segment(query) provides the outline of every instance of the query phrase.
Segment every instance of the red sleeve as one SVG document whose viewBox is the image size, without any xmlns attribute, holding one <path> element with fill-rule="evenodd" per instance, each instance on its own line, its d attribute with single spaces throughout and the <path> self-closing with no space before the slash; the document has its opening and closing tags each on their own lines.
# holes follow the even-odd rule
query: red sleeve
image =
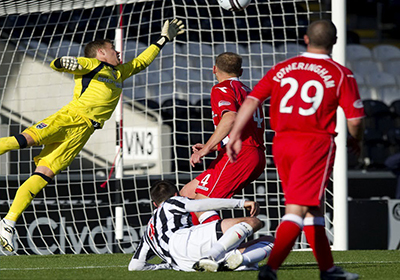
<svg viewBox="0 0 400 280">
<path fill-rule="evenodd" d="M 357 84 L 353 74 L 349 69 L 344 69 L 344 77 L 343 82 L 340 88 L 339 97 L 339 105 L 343 108 L 345 115 L 347 119 L 351 119 L 360 118 L 365 116 L 364 112 L 363 103 L 360 97 Z"/>
<path fill-rule="evenodd" d="M 233 90 L 229 87 L 220 85 L 217 85 L 212 88 L 211 97 L 211 103 L 212 109 L 214 114 L 217 114 L 220 118 L 224 112 L 229 111 L 237 112 L 239 108 L 238 103 Z"/>
<path fill-rule="evenodd" d="M 271 96 L 273 86 L 273 82 L 272 82 L 274 74 L 274 71 L 275 67 L 268 71 L 267 73 L 254 87 L 252 91 L 249 95 L 249 96 L 257 99 L 260 100 L 260 103 L 263 103 L 267 98 Z"/>
</svg>

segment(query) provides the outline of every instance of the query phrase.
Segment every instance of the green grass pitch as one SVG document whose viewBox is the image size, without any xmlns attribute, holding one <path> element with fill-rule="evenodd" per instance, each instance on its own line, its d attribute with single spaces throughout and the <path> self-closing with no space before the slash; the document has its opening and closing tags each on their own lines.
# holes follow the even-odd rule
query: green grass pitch
<svg viewBox="0 0 400 280">
<path fill-rule="evenodd" d="M 128 272 L 127 266 L 131 258 L 131 254 L 112 254 L 96 255 L 68 255 L 30 256 L 0 256 L 0 279 L 116 279 L 132 279 L 149 280 L 159 279 L 166 280 L 201 279 L 214 280 L 257 279 L 258 272 L 254 271 L 242 272 L 220 272 L 216 273 L 200 272 L 157 271 L 139 272 Z M 361 279 L 383 279 L 387 280 L 400 279 L 400 251 L 341 251 L 333 252 L 336 264 L 352 272 L 358 273 Z M 278 278 L 282 280 L 287 279 L 302 279 L 306 280 L 319 279 L 319 272 L 311 251 L 296 251 L 291 253 L 278 273 Z"/>
</svg>

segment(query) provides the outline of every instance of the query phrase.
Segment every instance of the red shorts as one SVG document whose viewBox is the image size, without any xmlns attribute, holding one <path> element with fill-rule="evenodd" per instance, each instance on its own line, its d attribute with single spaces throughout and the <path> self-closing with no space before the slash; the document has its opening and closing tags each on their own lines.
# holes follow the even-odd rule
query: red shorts
<svg viewBox="0 0 400 280">
<path fill-rule="evenodd" d="M 243 146 L 242 150 L 239 154 L 236 162 L 234 164 L 230 162 L 225 150 L 221 151 L 218 156 L 203 173 L 196 177 L 199 182 L 195 192 L 211 198 L 230 198 L 235 194 L 240 192 L 245 187 L 260 176 L 264 170 L 266 161 L 265 158 L 265 153 L 262 149 L 251 146 Z"/>
<path fill-rule="evenodd" d="M 285 203 L 308 206 L 319 206 L 333 169 L 336 147 L 333 136 L 331 135 L 300 133 L 279 133 L 274 137 L 273 144 L 273 150 L 274 160 L 277 167 L 285 197 Z"/>
</svg>

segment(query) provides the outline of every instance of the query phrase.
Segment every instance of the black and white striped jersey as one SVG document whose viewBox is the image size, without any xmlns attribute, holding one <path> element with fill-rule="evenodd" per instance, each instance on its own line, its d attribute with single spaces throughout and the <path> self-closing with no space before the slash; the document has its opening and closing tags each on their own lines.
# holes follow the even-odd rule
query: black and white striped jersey
<svg viewBox="0 0 400 280">
<path fill-rule="evenodd" d="M 185 197 L 175 196 L 163 202 L 153 213 L 153 215 L 148 224 L 139 246 L 132 259 L 132 261 L 139 261 L 143 264 L 144 263 L 155 254 L 165 262 L 178 269 L 169 251 L 169 241 L 171 237 L 176 231 L 193 226 L 191 218 L 190 212 L 198 212 L 212 210 L 217 210 L 237 208 L 243 208 L 245 200 L 231 199 L 208 199 L 192 200 Z M 145 268 L 140 270 L 156 269 L 155 267 L 151 268 Z M 159 269 L 166 269 L 164 268 L 156 268 Z M 149 252 L 150 248 L 152 252 Z"/>
<path fill-rule="evenodd" d="M 154 214 L 148 224 L 146 234 L 147 242 L 153 247 L 153 251 L 162 259 L 169 263 L 173 263 L 173 260 L 170 255 L 168 246 L 169 240 L 173 233 L 179 229 L 186 228 L 193 226 L 190 213 L 186 210 L 185 205 L 191 201 L 189 199 L 182 197 L 172 197 L 160 205 L 154 212 Z"/>
</svg>

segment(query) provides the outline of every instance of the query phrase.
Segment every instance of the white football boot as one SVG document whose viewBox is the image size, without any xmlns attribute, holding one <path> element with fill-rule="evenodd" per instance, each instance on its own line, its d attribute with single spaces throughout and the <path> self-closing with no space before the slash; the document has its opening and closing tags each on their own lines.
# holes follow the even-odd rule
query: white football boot
<svg viewBox="0 0 400 280">
<path fill-rule="evenodd" d="M 15 247 L 14 248 L 13 239 L 15 231 L 15 228 L 7 224 L 4 220 L 1 220 L 0 223 L 0 243 L 2 247 L 6 250 L 10 252 L 13 252 Z"/>
<path fill-rule="evenodd" d="M 218 270 L 219 271 L 232 271 L 238 268 L 242 264 L 243 260 L 243 256 L 239 250 L 235 249 L 219 266 L 220 266 Z"/>
<path fill-rule="evenodd" d="M 216 272 L 219 266 L 219 264 L 211 257 L 205 257 L 203 258 L 202 258 L 193 265 L 193 269 L 197 271 L 203 271 L 212 272 Z"/>
</svg>

